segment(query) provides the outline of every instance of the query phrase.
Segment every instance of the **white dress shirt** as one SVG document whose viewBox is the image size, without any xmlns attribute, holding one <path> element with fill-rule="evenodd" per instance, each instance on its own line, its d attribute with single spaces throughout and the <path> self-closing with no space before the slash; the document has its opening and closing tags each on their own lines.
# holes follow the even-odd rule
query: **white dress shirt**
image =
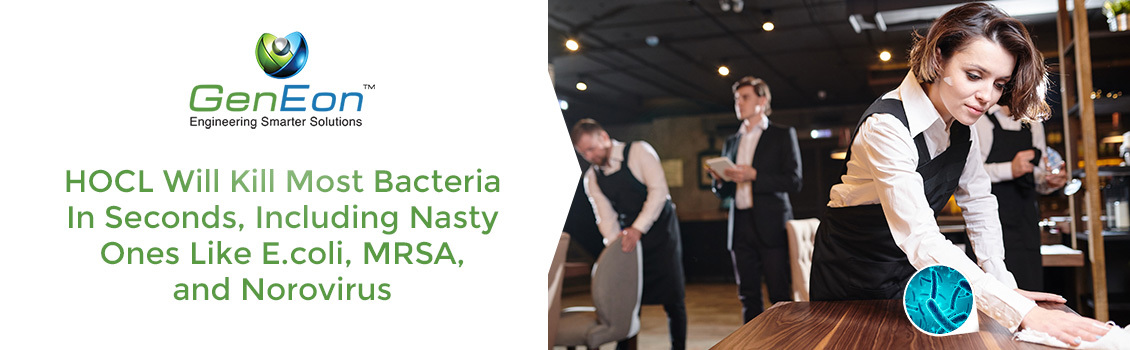
<svg viewBox="0 0 1130 350">
<path fill-rule="evenodd" d="M 1023 122 L 1015 120 L 1001 112 L 1000 106 L 994 106 L 988 110 L 988 115 L 981 118 L 974 124 L 974 131 L 981 145 L 981 158 L 983 162 L 987 160 L 993 144 L 995 126 L 988 118 L 995 117 L 1005 131 L 1019 131 L 1026 126 Z M 1037 191 L 1042 194 L 1050 194 L 1057 189 L 1047 185 L 1045 178 L 1047 174 L 1045 161 L 1046 153 L 1046 139 L 1042 122 L 1028 123 L 1027 125 L 1032 135 L 1032 143 L 1033 147 L 1040 150 L 1041 154 L 1038 165 L 1033 170 Z M 1014 180 L 1011 161 L 1007 162 L 987 163 L 984 166 L 992 183 Z"/>
<path fill-rule="evenodd" d="M 991 183 L 984 169 L 978 141 L 974 137 L 955 195 L 956 202 L 962 208 L 967 231 L 978 260 L 975 265 L 964 253 L 941 234 L 933 212 L 924 195 L 923 178 L 916 170 L 919 159 L 913 136 L 922 133 L 931 157 L 935 157 L 949 147 L 949 129 L 913 75 L 909 73 L 897 89 L 883 96 L 901 100 L 908 118 L 909 130 L 891 114 L 875 114 L 861 125 L 851 146 L 851 156 L 842 183 L 832 186 L 829 207 L 840 207 L 881 204 L 895 242 L 917 270 L 940 263 L 960 271 L 969 281 L 974 290 L 978 308 L 1012 331 L 1016 330 L 1023 318 L 1036 304 L 1015 291 L 1016 281 L 1004 264 L 1004 251 L 996 199 L 991 193 Z"/>
<path fill-rule="evenodd" d="M 663 169 L 657 154 L 650 144 L 644 141 L 635 141 L 629 151 L 629 160 L 627 167 L 635 178 L 647 187 L 648 193 L 641 211 L 631 226 L 646 234 L 661 214 L 666 202 L 669 198 L 669 192 Z M 604 239 L 606 244 L 616 239 L 620 234 L 621 229 L 618 218 L 618 214 L 612 206 L 610 201 L 602 192 L 598 184 L 595 171 L 600 171 L 605 175 L 609 175 L 620 170 L 623 162 L 623 152 L 625 143 L 612 139 L 613 144 L 609 157 L 609 164 L 605 166 L 594 165 L 587 170 L 584 177 L 584 185 L 597 220 L 597 225 Z"/>
<path fill-rule="evenodd" d="M 738 151 L 736 155 L 737 165 L 752 165 L 752 160 L 755 154 L 757 145 L 764 130 L 768 128 L 769 124 L 768 117 L 763 116 L 758 124 L 752 126 L 748 120 L 744 122 L 739 130 L 740 136 Z M 750 209 L 752 206 L 752 181 L 741 182 L 736 184 L 735 203 L 737 209 Z"/>
</svg>

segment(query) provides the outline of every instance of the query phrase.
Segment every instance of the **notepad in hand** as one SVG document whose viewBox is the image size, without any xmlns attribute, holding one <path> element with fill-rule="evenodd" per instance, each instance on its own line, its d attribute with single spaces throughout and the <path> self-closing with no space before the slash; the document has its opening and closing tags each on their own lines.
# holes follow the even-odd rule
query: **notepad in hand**
<svg viewBox="0 0 1130 350">
<path fill-rule="evenodd" d="M 717 174 L 722 177 L 722 180 L 727 181 L 733 181 L 725 175 L 725 169 L 732 168 L 736 166 L 728 157 L 715 157 L 717 158 L 712 158 L 705 161 L 706 165 Z"/>
</svg>

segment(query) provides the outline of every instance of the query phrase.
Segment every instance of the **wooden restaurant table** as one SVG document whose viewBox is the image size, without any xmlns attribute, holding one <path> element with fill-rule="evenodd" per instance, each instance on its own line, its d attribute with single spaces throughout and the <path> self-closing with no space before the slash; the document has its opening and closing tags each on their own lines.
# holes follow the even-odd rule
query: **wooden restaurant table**
<svg viewBox="0 0 1130 350">
<path fill-rule="evenodd" d="M 978 310 L 980 331 L 974 333 L 937 337 L 920 332 L 910 322 L 901 306 L 901 300 L 870 300 L 864 301 L 812 302 L 779 302 L 716 344 L 712 349 L 1057 349 L 1052 347 L 1014 340 L 1011 333 L 1004 327 Z M 1039 303 L 1039 307 L 1075 313 L 1063 304 Z"/>
</svg>

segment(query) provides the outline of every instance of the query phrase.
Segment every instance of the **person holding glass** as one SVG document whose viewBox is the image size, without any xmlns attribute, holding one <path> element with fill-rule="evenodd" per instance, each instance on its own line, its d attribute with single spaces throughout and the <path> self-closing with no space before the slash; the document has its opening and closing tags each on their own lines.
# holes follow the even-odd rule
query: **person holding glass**
<svg viewBox="0 0 1130 350">
<path fill-rule="evenodd" d="M 1038 307 L 1035 301 L 1066 302 L 1061 296 L 1018 289 L 1014 277 L 1005 267 L 1000 221 L 989 178 L 985 171 L 978 140 L 969 129 L 988 109 L 1003 99 L 1011 107 L 1014 119 L 1033 121 L 1043 118 L 1051 111 L 1042 94 L 1048 81 L 1043 59 L 1022 23 L 989 4 L 971 3 L 956 7 L 935 20 L 924 37 L 917 35 L 910 53 L 910 71 L 898 88 L 882 96 L 864 113 L 852 139 L 840 182 L 831 187 L 828 205 L 815 237 L 811 271 L 811 300 L 859 300 L 900 298 L 910 277 L 919 269 L 934 265 L 950 266 L 965 276 L 974 290 L 977 308 L 1013 332 L 1021 327 L 1044 332 L 1072 346 L 1097 339 L 1111 328 L 1105 324 L 1071 313 Z M 935 218 L 952 194 L 963 211 L 967 231 L 978 260 L 974 262 L 941 234 Z"/>
<path fill-rule="evenodd" d="M 1047 148 L 1042 122 L 1023 123 L 1012 118 L 1009 106 L 999 105 L 989 109 L 987 114 L 974 124 L 974 129 L 981 148 L 981 156 L 986 172 L 992 183 L 992 191 L 998 202 L 998 213 L 1002 227 L 1006 267 L 1015 277 L 1018 288 L 1026 290 L 1044 290 L 1039 221 L 1040 217 L 1038 199 L 1039 194 L 1049 194 L 1063 187 L 1067 180 L 1067 174 L 1062 168 L 1062 162 L 1050 169 L 1047 157 L 1040 156 Z"/>
</svg>

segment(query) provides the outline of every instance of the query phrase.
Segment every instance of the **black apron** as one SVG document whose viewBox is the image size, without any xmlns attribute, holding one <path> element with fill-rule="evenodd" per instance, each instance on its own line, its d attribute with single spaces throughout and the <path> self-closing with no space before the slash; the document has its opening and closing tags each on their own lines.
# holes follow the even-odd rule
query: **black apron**
<svg viewBox="0 0 1130 350">
<path fill-rule="evenodd" d="M 682 264 L 682 256 L 679 224 L 673 203 L 669 198 L 665 203 L 661 214 L 647 233 L 642 235 L 640 244 L 643 254 L 643 282 L 642 304 L 664 304 L 683 300 L 685 282 Z M 611 203 L 612 207 L 619 215 L 618 220 L 622 228 L 631 227 L 642 209 L 648 193 L 646 185 L 639 182 L 628 167 L 629 153 L 632 143 L 625 143 L 620 170 L 610 175 L 604 175 L 602 171 L 595 171 L 598 186 Z M 604 249 L 621 249 L 617 246 Z"/>
<path fill-rule="evenodd" d="M 1002 225 L 1006 267 L 1015 277 L 1019 288 L 1027 290 L 1043 290 L 1042 272 L 1042 256 L 1040 252 L 1040 239 L 1038 197 L 1033 174 L 1029 173 L 1015 179 L 992 184 L 992 192 L 997 198 L 999 205 L 999 217 Z M 1033 149 L 1031 129 L 1012 131 L 1003 129 L 995 116 L 985 115 L 994 125 L 992 147 L 985 163 L 1011 162 L 1017 152 Z M 1033 162 L 1038 162 L 1041 153 L 1038 149 Z"/>
<path fill-rule="evenodd" d="M 896 245 L 880 204 L 849 207 L 827 208 L 814 239 L 810 286 L 811 300 L 857 300 L 892 299 L 901 297 L 907 282 L 916 270 L 909 262 L 905 253 Z M 957 187 L 971 145 L 969 127 L 955 121 L 950 127 L 950 146 L 941 154 L 931 160 L 923 134 L 916 135 L 914 139 L 919 156 L 917 171 L 922 177 L 926 197 L 936 217 Z M 885 113 L 893 115 L 905 126 L 910 127 L 900 100 L 880 98 L 865 112 L 856 128 L 856 134 L 861 124 L 874 113 Z M 846 174 L 846 164 L 851 156 L 850 147 L 842 173 Z"/>
</svg>

